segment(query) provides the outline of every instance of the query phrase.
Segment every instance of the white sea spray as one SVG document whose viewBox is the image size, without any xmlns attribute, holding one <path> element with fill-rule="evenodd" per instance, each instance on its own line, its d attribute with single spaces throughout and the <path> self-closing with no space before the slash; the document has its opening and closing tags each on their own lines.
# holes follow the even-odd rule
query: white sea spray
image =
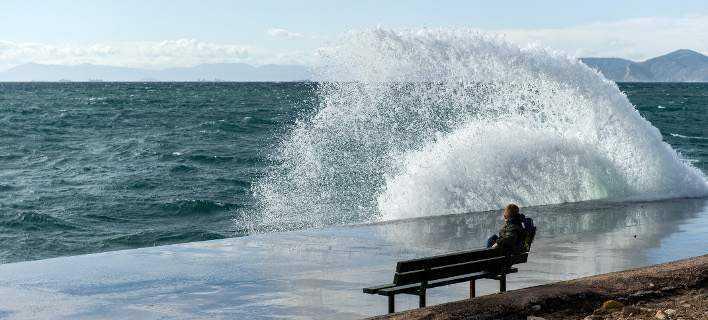
<svg viewBox="0 0 708 320">
<path fill-rule="evenodd" d="M 347 34 L 335 45 L 321 51 L 322 63 L 318 68 L 320 106 L 316 113 L 299 121 L 274 154 L 272 169 L 253 186 L 257 212 L 245 221 L 261 231 L 304 228 L 354 222 L 397 219 L 500 208 L 510 201 L 526 206 L 601 199 L 622 201 L 706 196 L 708 185 L 702 173 L 681 158 L 662 138 L 660 132 L 641 116 L 615 84 L 572 57 L 540 47 L 519 47 L 498 37 L 463 29 L 431 29 L 400 31 L 377 29 Z"/>
</svg>

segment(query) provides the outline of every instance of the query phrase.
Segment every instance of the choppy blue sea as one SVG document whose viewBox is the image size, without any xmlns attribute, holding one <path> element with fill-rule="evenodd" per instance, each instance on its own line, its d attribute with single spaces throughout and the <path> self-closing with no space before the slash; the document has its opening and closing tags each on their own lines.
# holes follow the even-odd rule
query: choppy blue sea
<svg viewBox="0 0 708 320">
<path fill-rule="evenodd" d="M 255 205 L 251 186 L 271 164 L 268 156 L 297 120 L 317 108 L 318 100 L 314 83 L 1 83 L 0 88 L 0 263 L 246 235 L 249 231 L 239 223 L 250 210 L 238 210 Z M 665 140 L 687 161 L 704 172 L 708 172 L 708 84 L 632 84 L 619 84 L 643 117 L 660 130 Z"/>
</svg>

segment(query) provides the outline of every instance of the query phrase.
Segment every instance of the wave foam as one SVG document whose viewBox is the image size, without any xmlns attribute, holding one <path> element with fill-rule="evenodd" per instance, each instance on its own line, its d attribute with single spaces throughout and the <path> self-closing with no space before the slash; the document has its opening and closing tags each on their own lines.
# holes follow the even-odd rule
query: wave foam
<svg viewBox="0 0 708 320">
<path fill-rule="evenodd" d="M 319 69 L 320 110 L 298 122 L 273 158 L 276 166 L 252 187 L 258 203 L 256 221 L 249 221 L 260 229 L 278 230 L 385 219 L 395 219 L 499 208 L 510 201 L 525 205 L 538 205 L 599 199 L 627 200 L 706 196 L 708 185 L 702 173 L 681 159 L 649 122 L 643 119 L 616 85 L 574 58 L 542 48 L 522 48 L 495 37 L 468 30 L 435 30 L 391 31 L 378 29 L 348 34 L 337 45 L 322 51 L 323 62 Z"/>
</svg>

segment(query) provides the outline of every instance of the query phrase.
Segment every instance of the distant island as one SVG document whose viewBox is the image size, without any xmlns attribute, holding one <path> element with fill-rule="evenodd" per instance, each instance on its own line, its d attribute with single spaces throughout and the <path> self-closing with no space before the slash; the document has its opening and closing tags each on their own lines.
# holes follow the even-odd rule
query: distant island
<svg viewBox="0 0 708 320">
<path fill-rule="evenodd" d="M 283 82 L 312 80 L 313 76 L 311 70 L 305 65 L 267 65 L 257 66 L 241 63 L 202 64 L 197 66 L 156 70 L 87 64 L 71 65 L 54 65 L 26 63 L 0 73 L 0 81 L 15 81 L 19 82 L 38 81 L 64 82 L 83 81 L 99 82 L 104 81 L 133 81 L 140 82 L 163 81 L 206 81 L 215 82 L 228 81 L 247 82 L 270 81 Z M 708 57 L 696 51 L 681 49 L 667 54 L 640 62 L 619 58 L 586 57 L 579 60 L 600 72 L 609 79 L 618 82 L 708 82 Z"/>
<path fill-rule="evenodd" d="M 306 66 L 298 65 L 270 65 L 254 66 L 242 63 L 203 64 L 191 67 L 173 68 L 154 70 L 89 64 L 69 65 L 52 65 L 28 63 L 10 69 L 0 73 L 0 81 L 11 82 L 49 81 L 54 82 L 70 82 L 79 81 L 83 82 L 120 81 L 150 82 L 159 81 L 208 81 L 212 82 L 233 81 L 241 82 L 290 81 L 300 81 L 312 79 L 311 71 Z"/>
<path fill-rule="evenodd" d="M 579 59 L 589 66 L 599 71 L 608 79 L 618 82 L 708 82 L 708 57 L 698 52 L 685 49 L 680 49 L 667 54 L 639 62 L 618 58 L 597 58 L 593 57 L 583 58 Z"/>
</svg>

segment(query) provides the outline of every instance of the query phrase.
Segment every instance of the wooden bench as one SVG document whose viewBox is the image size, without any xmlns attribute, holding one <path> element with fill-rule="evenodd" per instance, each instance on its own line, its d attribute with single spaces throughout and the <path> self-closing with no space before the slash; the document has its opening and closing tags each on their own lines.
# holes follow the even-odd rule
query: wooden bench
<svg viewBox="0 0 708 320">
<path fill-rule="evenodd" d="M 395 313 L 395 294 L 410 294 L 419 296 L 419 307 L 426 307 L 426 289 L 470 281 L 470 297 L 475 297 L 475 280 L 480 279 L 493 279 L 499 281 L 500 292 L 506 292 L 506 274 L 518 272 L 517 268 L 512 268 L 513 264 L 526 263 L 528 256 L 528 252 L 510 256 L 504 255 L 502 251 L 497 249 L 479 249 L 410 260 L 397 262 L 393 283 L 363 289 L 364 293 L 388 296 L 388 313 Z"/>
</svg>

